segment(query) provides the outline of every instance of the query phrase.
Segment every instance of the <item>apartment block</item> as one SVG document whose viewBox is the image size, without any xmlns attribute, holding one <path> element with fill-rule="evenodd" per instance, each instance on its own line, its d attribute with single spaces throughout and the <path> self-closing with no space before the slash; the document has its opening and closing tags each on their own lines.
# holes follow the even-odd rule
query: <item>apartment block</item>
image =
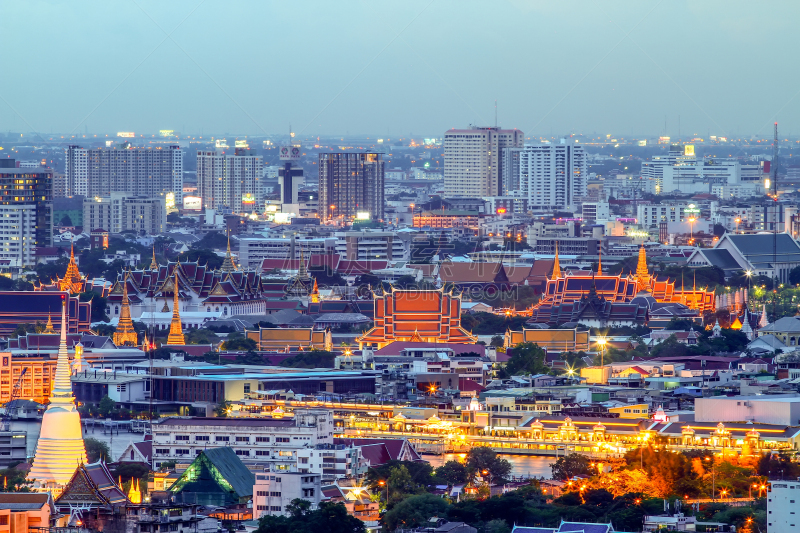
<svg viewBox="0 0 800 533">
<path fill-rule="evenodd" d="M 263 159 L 261 155 L 256 155 L 254 150 L 246 148 L 236 148 L 233 153 L 218 149 L 213 151 L 201 150 L 197 152 L 197 176 L 198 192 L 204 208 L 213 209 L 229 208 L 235 213 L 244 213 L 259 212 L 263 211 L 264 189 L 263 184 L 264 174 Z"/>
<path fill-rule="evenodd" d="M 544 144 L 526 145 L 520 155 L 519 196 L 526 198 L 531 209 L 559 209 L 574 211 L 576 207 L 576 201 L 587 194 L 588 169 L 586 154 L 582 146 L 573 141 L 562 140 L 562 144 Z"/>
<path fill-rule="evenodd" d="M 444 184 L 446 197 L 477 196 L 495 196 L 504 194 L 509 188 L 510 183 L 504 184 L 504 175 L 507 181 L 513 181 L 514 166 L 519 159 L 519 154 L 510 150 L 504 154 L 504 150 L 523 147 L 524 135 L 522 131 L 516 129 L 506 130 L 495 127 L 472 127 L 468 129 L 452 129 L 444 133 Z"/>
<path fill-rule="evenodd" d="M 338 220 L 349 222 L 355 220 L 384 220 L 384 203 L 385 171 L 381 153 L 320 153 L 319 158 L 319 207 L 320 217 L 324 220 Z"/>
<path fill-rule="evenodd" d="M 288 507 L 294 499 L 301 499 L 310 502 L 312 511 L 318 508 L 321 497 L 321 475 L 295 472 L 267 472 L 256 474 L 256 480 L 253 490 L 253 518 L 257 519 L 266 515 L 277 516 L 288 516 Z"/>
<path fill-rule="evenodd" d="M 83 204 L 83 218 L 84 224 L 89 230 L 104 229 L 111 233 L 121 233 L 125 231 L 134 231 L 139 235 L 156 235 L 163 232 L 166 226 L 166 199 L 162 197 L 145 197 L 125 193 L 115 192 L 106 197 L 85 198 Z"/>
<path fill-rule="evenodd" d="M 35 264 L 35 247 L 52 246 L 52 213 L 53 209 L 52 190 L 52 170 L 39 168 L 29 169 L 2 167 L 0 171 L 0 234 L 3 238 L 0 247 L 0 260 L 9 261 L 9 266 L 18 268 Z M 3 164 L 12 165 L 14 160 L 5 160 Z"/>
</svg>

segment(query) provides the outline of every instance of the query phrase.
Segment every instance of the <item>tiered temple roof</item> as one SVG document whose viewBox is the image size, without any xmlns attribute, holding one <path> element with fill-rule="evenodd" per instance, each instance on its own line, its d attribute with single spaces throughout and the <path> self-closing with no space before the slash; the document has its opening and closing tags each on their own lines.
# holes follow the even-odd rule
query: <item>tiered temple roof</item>
<svg viewBox="0 0 800 533">
<path fill-rule="evenodd" d="M 589 275 L 581 273 L 563 272 L 555 268 L 552 278 L 548 280 L 542 299 L 531 307 L 531 322 L 557 324 L 572 322 L 577 318 L 587 312 L 593 312 L 586 307 L 596 308 L 600 315 L 607 315 L 612 322 L 620 322 L 624 316 L 629 321 L 640 322 L 642 312 L 647 313 L 647 308 L 640 310 L 641 305 L 632 301 L 643 291 L 651 296 L 659 303 L 668 303 L 681 304 L 696 311 L 702 316 L 705 311 L 714 311 L 714 292 L 697 288 L 676 290 L 674 281 L 663 279 L 649 273 L 646 261 L 646 251 L 642 245 L 639 252 L 639 259 L 635 275 Z M 593 290 L 595 297 L 589 298 Z M 556 253 L 556 266 L 559 258 Z"/>
<path fill-rule="evenodd" d="M 123 283 L 123 292 L 122 305 L 118 324 L 113 336 L 114 343 L 119 346 L 127 345 L 135 347 L 138 343 L 138 336 L 135 331 L 131 317 L 130 308 L 130 303 L 127 290 L 127 283 Z M 124 278 L 127 279 L 127 274 Z"/>
<path fill-rule="evenodd" d="M 127 290 L 131 304 L 139 304 L 150 298 L 174 299 L 175 283 L 175 272 L 177 269 L 177 282 L 179 298 L 184 299 L 194 297 L 199 298 L 202 304 L 219 303 L 230 303 L 261 299 L 263 288 L 259 274 L 255 271 L 230 271 L 214 270 L 196 262 L 178 263 L 171 262 L 154 269 L 134 270 L 121 277 L 112 288 L 108 297 L 109 302 L 121 304 L 123 297 L 123 283 L 127 284 Z"/>
<path fill-rule="evenodd" d="M 470 344 L 477 342 L 477 337 L 468 332 L 461 327 L 461 297 L 443 290 L 402 290 L 393 288 L 390 292 L 374 295 L 374 327 L 356 340 L 361 347 L 374 345 L 380 348 L 394 341 L 412 341 L 463 343 Z"/>
</svg>

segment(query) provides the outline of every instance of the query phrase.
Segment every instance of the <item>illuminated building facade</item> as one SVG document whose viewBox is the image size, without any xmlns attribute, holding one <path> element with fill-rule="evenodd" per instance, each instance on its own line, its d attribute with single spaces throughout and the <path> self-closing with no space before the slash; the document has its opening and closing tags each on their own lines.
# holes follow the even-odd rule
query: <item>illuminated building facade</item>
<svg viewBox="0 0 800 533">
<path fill-rule="evenodd" d="M 479 213 L 470 211 L 424 211 L 413 216 L 413 227 L 418 228 L 447 229 L 458 230 L 459 234 L 463 234 L 476 235 L 479 228 Z"/>
<path fill-rule="evenodd" d="M 606 322 L 606 325 L 628 322 L 644 323 L 647 319 L 640 316 L 642 312 L 649 313 L 660 310 L 666 305 L 672 305 L 678 314 L 686 315 L 684 307 L 701 316 L 715 310 L 714 292 L 703 289 L 676 289 L 675 282 L 668 279 L 659 279 L 648 272 L 645 247 L 640 247 L 638 264 L 635 275 L 592 275 L 554 272 L 553 276 L 547 283 L 542 299 L 531 307 L 531 322 L 557 324 L 574 321 L 583 317 L 597 315 L 598 322 Z"/>
<path fill-rule="evenodd" d="M 588 168 L 587 157 L 583 146 L 571 140 L 560 144 L 544 144 L 526 145 L 520 155 L 519 194 L 528 200 L 529 208 L 553 208 L 574 210 L 577 198 L 587 195 Z"/>
<path fill-rule="evenodd" d="M 0 336 L 8 337 L 20 324 L 35 324 L 40 323 L 43 327 L 59 309 L 63 298 L 67 297 L 67 332 L 72 333 L 88 332 L 91 328 L 91 302 L 80 302 L 78 296 L 70 296 L 69 293 L 59 291 L 56 286 L 54 291 L 0 291 Z M 60 321 L 55 325 L 60 327 Z M 58 319 L 58 314 L 54 318 Z"/>
<path fill-rule="evenodd" d="M 34 481 L 35 490 L 49 490 L 59 492 L 72 477 L 77 466 L 86 463 L 86 456 L 79 413 L 76 408 L 71 381 L 71 372 L 67 344 L 66 313 L 66 297 L 64 297 L 61 316 L 60 340 L 55 374 L 48 407 L 43 416 L 41 430 L 32 466 L 27 478 Z"/>
<path fill-rule="evenodd" d="M 576 329 L 544 329 L 536 328 L 530 329 L 524 328 L 520 331 L 512 331 L 508 330 L 505 335 L 504 346 L 508 348 L 521 343 L 534 343 L 545 349 L 549 352 L 576 352 L 589 350 L 589 331 L 579 331 Z"/>
<path fill-rule="evenodd" d="M 0 232 L 4 236 L 0 248 L 0 260 L 8 260 L 11 267 L 24 267 L 36 264 L 35 249 L 52 245 L 52 213 L 53 209 L 52 188 L 52 169 L 9 168 L 2 166 L 0 170 Z M 3 160 L 3 165 L 14 164 L 14 160 Z"/>
<path fill-rule="evenodd" d="M 316 330 L 312 328 L 260 328 L 256 330 L 246 330 L 246 336 L 256 342 L 259 351 L 285 351 L 294 352 L 298 350 L 320 350 L 331 351 L 333 348 L 330 330 Z"/>
<path fill-rule="evenodd" d="M 257 203 L 263 175 L 263 158 L 248 148 L 235 148 L 233 153 L 227 153 L 220 149 L 213 151 L 203 150 L 197 151 L 197 178 L 198 192 L 204 208 L 217 209 L 228 207 L 235 213 L 261 212 L 264 206 Z"/>
<path fill-rule="evenodd" d="M 461 327 L 461 300 L 451 292 L 446 292 L 442 289 L 436 290 L 405 290 L 393 289 L 389 292 L 374 296 L 374 327 L 357 339 L 360 347 L 382 348 L 391 342 L 402 341 L 457 343 L 474 344 L 478 338 Z"/>
<path fill-rule="evenodd" d="M 384 216 L 384 164 L 381 153 L 319 153 L 319 210 L 322 220 L 340 220 L 349 222 L 356 219 L 383 220 Z"/>
</svg>

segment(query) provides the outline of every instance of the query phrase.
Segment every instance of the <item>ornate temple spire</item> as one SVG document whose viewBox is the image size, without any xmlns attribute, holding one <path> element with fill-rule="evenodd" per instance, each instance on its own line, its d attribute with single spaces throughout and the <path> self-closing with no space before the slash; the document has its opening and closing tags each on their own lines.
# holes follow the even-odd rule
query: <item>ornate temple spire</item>
<svg viewBox="0 0 800 533">
<path fill-rule="evenodd" d="M 316 278 L 314 278 L 314 282 L 312 290 L 310 296 L 310 301 L 313 303 L 319 303 L 320 299 L 319 291 L 317 282 Z"/>
<path fill-rule="evenodd" d="M 126 345 L 131 346 L 136 346 L 138 342 L 138 336 L 134 328 L 130 311 L 130 301 L 128 295 L 127 287 L 128 273 L 126 272 L 123 281 L 123 294 L 119 319 L 118 324 L 113 336 L 113 341 L 115 345 L 120 346 Z"/>
<path fill-rule="evenodd" d="M 53 326 L 50 313 L 48 313 L 48 320 L 44 331 L 42 332 L 45 334 L 56 334 L 56 333 Z"/>
<path fill-rule="evenodd" d="M 151 262 L 149 266 L 150 270 L 158 270 L 159 266 L 157 261 L 156 259 L 155 248 L 153 244 L 152 254 L 152 258 Z"/>
<path fill-rule="evenodd" d="M 86 462 L 86 456 L 79 414 L 76 408 L 71 382 L 71 374 L 67 343 L 67 317 L 66 313 L 67 297 L 62 297 L 62 310 L 60 334 L 56 371 L 48 407 L 43 416 L 41 429 L 33 462 L 28 478 L 34 481 L 34 490 L 60 492 L 61 488 L 70 480 L 77 466 Z"/>
<path fill-rule="evenodd" d="M 598 246 L 598 262 L 597 273 L 602 276 L 602 248 Z"/>
<path fill-rule="evenodd" d="M 183 333 L 179 310 L 180 303 L 179 294 L 178 263 L 175 268 L 173 314 L 170 329 L 166 345 L 185 345 L 185 338 Z"/>
<path fill-rule="evenodd" d="M 228 233 L 227 244 L 227 249 L 225 258 L 223 263 L 220 268 L 222 271 L 229 272 L 236 271 L 237 267 L 233 259 L 231 251 L 230 240 L 230 233 Z"/>
<path fill-rule="evenodd" d="M 305 280 L 309 279 L 308 271 L 307 270 L 307 266 L 304 260 L 304 257 L 302 245 L 300 247 L 300 256 L 298 268 L 298 273 L 297 278 L 301 280 Z"/>
<path fill-rule="evenodd" d="M 558 240 L 555 243 L 555 255 L 553 267 L 553 271 L 552 278 L 555 279 L 561 277 L 561 272 L 559 260 L 558 249 Z"/>
<path fill-rule="evenodd" d="M 139 487 L 137 478 L 133 477 L 131 481 L 131 484 L 129 489 L 128 496 L 129 501 L 133 504 L 142 504 L 142 495 Z M 120 483 L 119 487 L 122 487 L 121 481 Z"/>
<path fill-rule="evenodd" d="M 413 334 L 410 339 L 411 342 L 424 342 L 419 334 L 418 330 L 415 326 L 415 330 Z"/>
<path fill-rule="evenodd" d="M 635 278 L 638 286 L 638 290 L 650 290 L 650 277 L 647 265 L 646 251 L 642 243 L 639 250 L 639 255 Z"/>
<path fill-rule="evenodd" d="M 74 250 L 74 242 L 71 243 L 70 258 L 66 272 L 64 276 L 60 281 L 59 286 L 60 290 L 64 291 L 68 291 L 72 293 L 80 293 L 82 290 L 82 283 L 83 279 L 80 273 L 75 259 Z"/>
</svg>

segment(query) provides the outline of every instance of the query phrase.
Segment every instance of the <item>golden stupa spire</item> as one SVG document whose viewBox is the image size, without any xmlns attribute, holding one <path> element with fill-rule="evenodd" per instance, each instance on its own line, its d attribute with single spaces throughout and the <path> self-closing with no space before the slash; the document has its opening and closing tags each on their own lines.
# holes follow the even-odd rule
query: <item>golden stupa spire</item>
<svg viewBox="0 0 800 533">
<path fill-rule="evenodd" d="M 152 270 L 157 270 L 159 267 L 156 258 L 154 244 L 153 246 L 153 250 L 152 259 L 149 267 L 151 271 Z"/>
<path fill-rule="evenodd" d="M 45 334 L 56 334 L 55 330 L 54 332 L 53 324 L 51 319 L 51 315 L 52 314 L 48 313 L 48 320 L 44 331 L 42 332 Z"/>
<path fill-rule="evenodd" d="M 421 336 L 420 336 L 417 328 L 415 326 L 415 330 L 413 335 L 411 336 L 410 341 L 413 342 L 422 342 L 422 340 Z"/>
<path fill-rule="evenodd" d="M 552 278 L 555 279 L 559 278 L 561 276 L 561 272 L 559 260 L 558 249 L 558 240 L 555 243 L 555 255 L 553 267 L 553 271 Z"/>
<path fill-rule="evenodd" d="M 61 279 L 59 284 L 62 291 L 68 291 L 72 293 L 78 293 L 82 292 L 82 283 L 83 279 L 78 269 L 74 253 L 74 242 L 71 242 L 70 259 L 64 278 Z"/>
<path fill-rule="evenodd" d="M 650 290 L 650 277 L 647 265 L 646 252 L 643 243 L 639 250 L 639 255 L 635 278 L 638 286 L 638 290 Z"/>
<path fill-rule="evenodd" d="M 173 310 L 173 314 L 168 337 L 166 345 L 185 345 L 185 338 L 183 333 L 179 310 L 179 288 L 178 269 L 179 263 L 177 263 L 175 267 L 174 293 Z"/>
<path fill-rule="evenodd" d="M 229 272 L 237 270 L 237 267 L 233 259 L 231 251 L 230 240 L 230 234 L 228 231 L 227 242 L 227 249 L 225 258 L 223 263 L 220 268 L 222 271 Z"/>
<path fill-rule="evenodd" d="M 311 294 L 310 295 L 310 301 L 313 303 L 319 303 L 320 298 L 318 286 L 316 278 L 314 278 L 314 282 Z"/>
<path fill-rule="evenodd" d="M 132 478 L 129 490 L 128 497 L 129 501 L 133 504 L 142 504 L 142 495 L 138 485 L 138 481 L 136 478 Z M 121 482 L 120 487 L 121 489 Z"/>
<path fill-rule="evenodd" d="M 128 295 L 127 286 L 128 274 L 126 271 L 123 281 L 123 294 L 121 308 L 117 328 L 113 335 L 113 341 L 115 345 L 120 346 L 127 345 L 132 346 L 136 346 L 138 342 L 138 336 L 134 328 L 130 312 L 130 301 Z"/>
<path fill-rule="evenodd" d="M 601 247 L 598 247 L 598 264 L 597 273 L 598 275 L 602 275 L 602 251 Z"/>
</svg>

